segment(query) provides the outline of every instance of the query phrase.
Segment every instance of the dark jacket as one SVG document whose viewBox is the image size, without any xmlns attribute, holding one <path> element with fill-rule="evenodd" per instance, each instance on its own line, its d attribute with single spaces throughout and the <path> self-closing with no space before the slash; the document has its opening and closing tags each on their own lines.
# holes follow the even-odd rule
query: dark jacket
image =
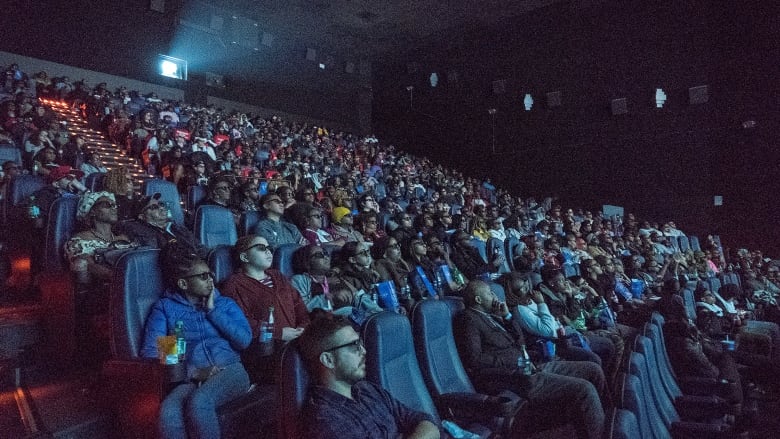
<svg viewBox="0 0 780 439">
<path fill-rule="evenodd" d="M 207 257 L 209 250 L 201 244 L 194 234 L 186 228 L 175 223 L 169 223 L 165 230 L 141 220 L 132 220 L 120 224 L 119 230 L 134 242 L 142 246 L 162 249 L 170 242 L 174 240 L 181 244 L 189 246 L 200 257 L 204 259 Z"/>
</svg>

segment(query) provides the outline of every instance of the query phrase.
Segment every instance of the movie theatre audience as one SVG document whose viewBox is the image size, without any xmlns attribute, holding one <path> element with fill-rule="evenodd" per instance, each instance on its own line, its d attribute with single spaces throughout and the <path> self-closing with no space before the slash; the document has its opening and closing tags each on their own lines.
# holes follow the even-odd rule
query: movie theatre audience
<svg viewBox="0 0 780 439">
<path fill-rule="evenodd" d="M 236 213 L 258 211 L 261 218 L 254 228 L 255 236 L 240 237 L 234 248 L 240 270 L 224 286 L 246 311 L 255 339 L 258 326 L 274 305 L 275 337 L 280 341 L 297 337 L 308 322 L 308 313 L 316 308 L 350 314 L 353 307 L 368 315 L 381 310 L 371 296 L 376 282 L 392 279 L 402 303 L 412 309 L 405 290 L 418 265 L 432 282 L 438 265 L 448 265 L 454 281 L 441 294 L 464 295 L 458 289 L 470 279 L 495 277 L 506 261 L 514 270 L 502 282 L 514 319 L 489 318 L 506 330 L 513 331 L 499 369 L 517 367 L 517 350 L 524 340 L 555 337 L 551 316 L 557 316 L 586 334 L 604 329 L 596 326 L 597 298 L 603 297 L 620 322 L 641 331 L 651 311 L 664 308 L 653 300 L 664 281 L 681 276 L 690 283 L 706 284 L 712 294 L 699 297 L 701 314 L 720 306 L 724 323 L 739 318 L 742 330 L 726 325 L 727 334 L 755 333 L 771 338 L 771 358 L 778 358 L 780 281 L 777 263 L 756 250 L 727 251 L 715 237 L 701 238 L 701 250 L 681 248 L 685 234 L 672 222 L 645 221 L 629 212 L 621 219 L 549 199 L 520 198 L 495 185 L 485 176 L 470 176 L 407 153 L 374 138 L 285 120 L 161 99 L 124 88 L 110 90 L 37 75 L 33 91 L 39 96 L 62 97 L 136 160 L 148 174 L 175 182 L 183 199 L 193 184 L 209 187 L 207 202 L 231 208 Z M 138 196 L 128 171 L 112 165 L 107 152 L 92 152 L 105 158 L 109 173 L 103 183 L 109 195 L 87 194 L 77 167 L 90 162 L 84 141 L 28 96 L 34 95 L 20 83 L 21 94 L 2 104 L 0 142 L 17 147 L 25 158 L 22 172 L 45 175 L 48 184 L 26 202 L 42 241 L 50 205 L 60 196 L 82 195 L 81 202 L 92 205 L 79 218 L 89 220 L 97 234 L 112 241 L 121 233 L 140 245 L 163 248 L 173 242 L 203 260 L 209 254 L 186 227 L 174 224 L 158 193 L 134 203 Z M 526 382 L 520 377 L 505 379 L 535 398 L 560 397 L 533 407 L 536 418 L 564 424 L 566 416 L 550 416 L 552 404 L 564 404 L 583 436 L 600 431 L 603 417 L 593 386 L 575 378 L 559 382 L 568 390 L 544 392 L 531 384 L 555 382 L 554 367 L 535 362 L 543 370 Z M 160 302 L 206 318 L 209 304 L 188 293 L 211 283 L 202 262 L 189 256 L 168 263 L 173 290 Z M 286 243 L 300 244 L 315 243 L 298 250 L 292 283 L 271 267 L 273 250 Z M 495 302 L 476 281 L 465 292 L 473 322 L 494 311 L 485 304 Z M 515 246 L 509 262 L 501 254 L 481 256 L 473 239 L 494 238 Z M 491 384 L 480 355 L 469 353 L 463 358 L 476 384 Z M 325 385 L 336 368 L 330 368 L 343 350 L 317 352 L 316 365 Z M 228 346 L 223 363 L 232 365 L 242 346 L 227 335 L 200 328 Z M 603 361 L 611 385 L 623 353 L 616 349 Z M 109 235 L 116 211 L 112 204 L 120 206 L 118 218 L 132 218 Z M 677 325 L 680 346 L 691 342 L 689 328 Z M 334 242 L 344 245 L 331 262 L 327 249 Z M 198 422 L 170 421 L 181 433 Z M 17 170 L 5 165 L 4 187 Z M 595 378 L 589 369 L 588 377 L 600 391 L 604 378 Z M 554 277 L 542 276 L 551 266 L 561 269 Z M 305 218 L 298 228 L 284 218 Z M 718 293 L 716 279 L 731 280 Z M 743 377 L 745 383 L 761 379 L 761 374 Z M 530 349 L 534 360 L 540 359 L 535 342 Z M 492 338 L 479 342 L 496 351 Z M 110 266 L 93 270 L 110 276 Z M 630 335 L 617 330 L 630 344 Z M 423 298 L 419 287 L 413 296 Z M 211 425 L 211 413 L 203 421 Z M 535 428 L 549 427 L 542 421 Z"/>
</svg>

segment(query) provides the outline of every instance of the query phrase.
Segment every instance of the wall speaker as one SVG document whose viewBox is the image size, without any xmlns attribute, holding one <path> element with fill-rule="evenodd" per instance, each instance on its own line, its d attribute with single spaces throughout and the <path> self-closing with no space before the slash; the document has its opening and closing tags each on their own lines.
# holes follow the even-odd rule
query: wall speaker
<svg viewBox="0 0 780 439">
<path fill-rule="evenodd" d="M 618 115 L 627 114 L 627 98 L 620 98 L 618 99 L 613 99 L 611 102 L 611 110 L 613 115 Z"/>
<path fill-rule="evenodd" d="M 702 104 L 708 102 L 708 85 L 703 85 L 689 88 L 689 103 L 692 105 Z"/>
<path fill-rule="evenodd" d="M 547 106 L 551 108 L 553 107 L 557 107 L 562 105 L 562 95 L 560 91 L 556 91 L 552 92 L 548 92 L 547 95 Z"/>
</svg>

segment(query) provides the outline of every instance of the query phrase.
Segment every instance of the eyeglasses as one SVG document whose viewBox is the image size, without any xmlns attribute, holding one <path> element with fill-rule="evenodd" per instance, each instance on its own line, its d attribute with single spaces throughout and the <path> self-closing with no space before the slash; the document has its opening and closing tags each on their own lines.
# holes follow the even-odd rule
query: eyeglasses
<svg viewBox="0 0 780 439">
<path fill-rule="evenodd" d="M 218 186 L 213 189 L 216 191 L 230 190 L 230 187 L 228 186 Z"/>
<path fill-rule="evenodd" d="M 182 277 L 183 279 L 187 279 L 196 278 L 202 281 L 205 281 L 209 279 L 213 279 L 215 275 L 211 272 L 201 272 L 203 273 L 199 273 Z"/>
<path fill-rule="evenodd" d="M 355 256 L 363 256 L 365 257 L 370 256 L 370 251 L 369 249 L 365 249 L 365 250 L 358 252 L 355 253 Z"/>
<path fill-rule="evenodd" d="M 167 203 L 163 202 L 159 202 L 159 203 L 152 204 L 145 207 L 144 210 L 150 210 L 167 209 Z"/>
<path fill-rule="evenodd" d="M 342 348 L 349 347 L 356 352 L 358 352 L 365 349 L 362 339 L 358 338 L 358 339 L 327 349 L 322 352 L 329 352 L 337 350 Z"/>
<path fill-rule="evenodd" d="M 275 202 L 276 203 L 280 203 L 281 205 L 282 201 L 283 200 L 276 198 L 278 199 L 271 199 L 267 200 L 267 203 L 271 203 Z"/>
<path fill-rule="evenodd" d="M 94 207 L 95 206 L 99 208 L 104 208 L 113 209 L 117 208 L 117 204 L 113 202 L 109 201 L 102 201 L 94 203 Z"/>
<path fill-rule="evenodd" d="M 401 247 L 402 246 L 398 243 L 394 243 L 396 244 L 388 245 L 389 250 L 390 249 L 400 249 Z"/>
<path fill-rule="evenodd" d="M 250 246 L 244 251 L 248 251 L 252 249 L 257 248 L 261 251 L 267 251 L 272 253 L 274 250 L 272 246 L 265 244 L 260 243 Z"/>
<path fill-rule="evenodd" d="M 315 215 L 310 215 L 310 219 L 311 218 L 321 219 L 322 217 L 322 215 L 320 214 L 313 214 Z"/>
</svg>

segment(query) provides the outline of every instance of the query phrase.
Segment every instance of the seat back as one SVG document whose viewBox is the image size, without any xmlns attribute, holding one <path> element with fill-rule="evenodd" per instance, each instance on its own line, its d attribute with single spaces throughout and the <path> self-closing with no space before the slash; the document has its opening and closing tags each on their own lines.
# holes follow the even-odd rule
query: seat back
<svg viewBox="0 0 780 439">
<path fill-rule="evenodd" d="M 563 271 L 565 277 L 568 278 L 579 275 L 579 264 L 573 263 L 564 263 L 562 267 L 562 271 Z"/>
<path fill-rule="evenodd" d="M 425 382 L 434 398 L 447 393 L 459 392 L 474 393 L 475 390 L 460 360 L 454 338 L 452 326 L 452 314 L 448 305 L 439 300 L 426 300 L 417 304 L 412 311 L 412 324 L 415 349 Z"/>
<path fill-rule="evenodd" d="M 18 165 L 22 166 L 22 161 L 21 150 L 13 145 L 5 144 L 0 144 L 0 166 L 7 161 L 12 161 Z"/>
<path fill-rule="evenodd" d="M 438 423 L 440 419 L 432 399 L 427 389 L 416 357 L 409 318 L 390 311 L 386 311 L 373 315 L 364 325 L 362 334 L 367 353 L 366 358 L 366 366 L 367 378 L 385 389 L 395 398 L 410 408 L 431 415 Z"/>
<path fill-rule="evenodd" d="M 451 319 L 461 312 L 465 309 L 465 304 L 463 298 L 458 296 L 442 296 L 440 299 L 441 302 L 446 304 L 450 312 L 450 317 Z"/>
<path fill-rule="evenodd" d="M 672 401 L 683 394 L 676 380 L 672 367 L 665 349 L 662 331 L 655 323 L 651 322 L 645 325 L 644 331 L 644 335 L 649 338 L 653 345 L 655 352 L 656 367 L 661 378 L 663 386 Z"/>
<path fill-rule="evenodd" d="M 288 243 L 280 246 L 274 250 L 272 267 L 278 270 L 289 279 L 294 275 L 293 262 L 293 255 L 302 245 L 294 243 Z"/>
<path fill-rule="evenodd" d="M 189 212 L 193 212 L 201 201 L 206 198 L 206 190 L 203 186 L 197 185 L 187 187 L 186 204 L 185 202 L 186 208 Z"/>
<path fill-rule="evenodd" d="M 240 237 L 246 236 L 252 232 L 257 224 L 261 218 L 261 213 L 256 211 L 248 211 L 242 213 L 239 220 L 238 231 Z"/>
<path fill-rule="evenodd" d="M 31 195 L 45 185 L 44 179 L 42 177 L 33 175 L 26 175 L 17 175 L 9 184 L 9 200 L 11 206 L 18 206 L 23 202 Z"/>
<path fill-rule="evenodd" d="M 181 203 L 181 197 L 175 184 L 169 181 L 158 179 L 149 179 L 144 182 L 142 186 L 142 195 L 147 196 L 157 193 L 161 193 L 161 200 L 169 204 L 171 218 L 173 222 L 179 225 L 184 225 L 184 215 Z"/>
<path fill-rule="evenodd" d="M 48 272 L 67 270 L 68 266 L 65 261 L 64 256 L 64 247 L 66 242 L 75 233 L 77 226 L 76 214 L 79 201 L 79 197 L 66 195 L 55 200 L 50 207 L 45 232 L 45 237 L 42 262 L 42 270 Z M 32 251 L 39 251 L 36 248 Z"/>
<path fill-rule="evenodd" d="M 300 438 L 300 413 L 306 398 L 309 385 L 311 380 L 298 350 L 296 341 L 292 341 L 286 345 L 281 354 L 278 381 L 277 428 L 277 437 L 295 439 Z"/>
<path fill-rule="evenodd" d="M 635 413 L 642 423 L 642 417 L 646 418 L 645 419 L 654 435 L 649 437 L 663 438 L 670 437 L 668 429 L 659 412 L 653 397 L 648 390 L 650 384 L 646 368 L 646 364 L 644 356 L 640 353 L 636 352 L 631 352 L 629 362 L 629 374 L 634 377 L 638 378 L 638 387 L 642 389 L 640 393 L 641 397 L 640 403 L 645 409 L 639 413 Z"/>
<path fill-rule="evenodd" d="M 680 236 L 679 238 L 678 236 L 678 241 L 681 253 L 682 252 L 687 252 L 690 248 L 690 244 L 689 240 L 687 236 Z"/>
<path fill-rule="evenodd" d="M 486 242 L 479 239 L 475 237 L 472 237 L 471 241 L 473 246 L 477 249 L 480 255 L 485 263 L 489 262 L 488 260 L 487 253 Z"/>
<path fill-rule="evenodd" d="M 697 320 L 696 319 L 696 311 L 695 298 L 693 290 L 688 288 L 684 288 L 681 293 L 686 312 L 687 317 L 693 321 Z"/>
<path fill-rule="evenodd" d="M 85 181 L 85 187 L 89 190 L 94 192 L 103 190 L 104 181 L 107 173 L 101 172 L 96 172 L 90 174 L 86 176 Z"/>
<path fill-rule="evenodd" d="M 522 253 L 523 244 L 521 242 L 516 236 L 508 236 L 504 242 L 505 250 L 505 256 L 512 270 L 516 270 L 517 268 L 514 264 L 514 259 Z"/>
<path fill-rule="evenodd" d="M 690 236 L 689 239 L 690 244 L 690 248 L 695 251 L 700 251 L 701 249 L 700 243 L 698 237 L 694 236 Z"/>
<path fill-rule="evenodd" d="M 645 390 L 654 401 L 659 414 L 669 430 L 674 422 L 680 419 L 675 409 L 673 402 L 666 391 L 658 371 L 655 353 L 651 340 L 645 336 L 639 335 L 635 340 L 635 351 L 643 355 L 644 359 L 647 382 L 645 386 Z"/>
<path fill-rule="evenodd" d="M 722 285 L 720 279 L 714 276 L 710 277 L 708 281 L 711 291 L 716 294 L 719 293 L 720 289 Z"/>
<path fill-rule="evenodd" d="M 197 208 L 195 215 L 195 220 L 194 231 L 203 246 L 212 249 L 220 245 L 234 245 L 238 238 L 237 230 L 232 212 L 228 209 L 220 206 L 210 205 L 205 205 Z"/>
<path fill-rule="evenodd" d="M 608 425 L 608 430 L 604 437 L 607 439 L 635 439 L 641 437 L 637 418 L 632 411 L 621 409 L 612 410 L 612 415 Z"/>
<path fill-rule="evenodd" d="M 210 269 L 214 275 L 214 281 L 215 285 L 219 285 L 232 275 L 235 269 L 231 255 L 232 246 L 224 245 L 220 245 L 211 250 L 208 255 L 207 262 Z"/>
<path fill-rule="evenodd" d="M 141 347 L 145 322 L 152 307 L 162 295 L 164 291 L 164 285 L 161 270 L 159 266 L 160 249 L 141 249 L 124 254 L 120 257 L 114 270 L 109 291 L 110 343 L 112 358 L 121 360 L 138 359 Z"/>
<path fill-rule="evenodd" d="M 505 255 L 505 262 L 499 267 L 498 272 L 501 273 L 507 273 L 511 271 L 511 268 L 507 259 L 504 247 L 504 242 L 498 239 L 494 238 L 489 238 L 486 244 L 486 256 L 490 259 L 495 253 L 500 253 Z"/>
<path fill-rule="evenodd" d="M 639 378 L 631 374 L 620 373 L 619 381 L 622 385 L 620 396 L 620 404 L 622 408 L 632 413 L 636 417 L 639 434 L 631 438 L 653 438 L 654 436 L 647 413 L 645 403 L 645 396 Z"/>
</svg>

